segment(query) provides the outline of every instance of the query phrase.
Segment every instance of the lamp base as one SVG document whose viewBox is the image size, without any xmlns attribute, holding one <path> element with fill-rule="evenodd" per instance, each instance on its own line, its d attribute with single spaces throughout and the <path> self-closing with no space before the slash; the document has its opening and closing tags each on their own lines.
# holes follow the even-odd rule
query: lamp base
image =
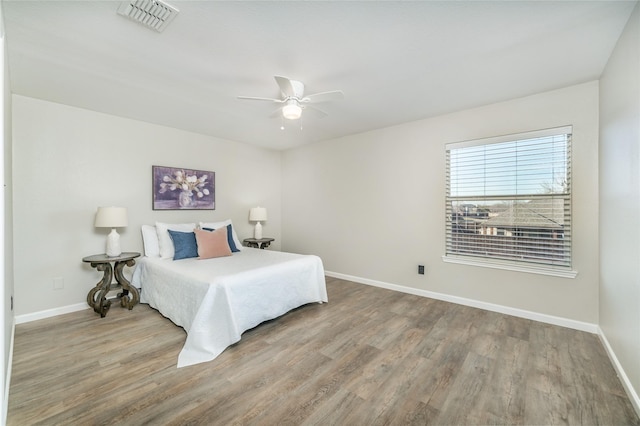
<svg viewBox="0 0 640 426">
<path fill-rule="evenodd" d="M 260 222 L 257 222 L 255 226 L 254 233 L 254 238 L 257 239 L 261 239 L 262 237 L 262 227 Z"/>
<path fill-rule="evenodd" d="M 107 235 L 106 255 L 110 257 L 115 257 L 119 256 L 122 252 L 120 245 L 120 237 L 115 228 L 112 228 L 111 232 Z"/>
</svg>

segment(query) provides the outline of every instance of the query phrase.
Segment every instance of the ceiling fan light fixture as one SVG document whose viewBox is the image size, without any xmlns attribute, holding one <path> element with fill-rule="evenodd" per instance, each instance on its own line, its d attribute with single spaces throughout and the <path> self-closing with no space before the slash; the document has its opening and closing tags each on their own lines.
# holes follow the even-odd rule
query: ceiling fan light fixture
<svg viewBox="0 0 640 426">
<path fill-rule="evenodd" d="M 292 120 L 298 119 L 301 117 L 302 109 L 295 100 L 289 100 L 286 105 L 282 108 L 283 117 L 287 119 Z"/>
</svg>

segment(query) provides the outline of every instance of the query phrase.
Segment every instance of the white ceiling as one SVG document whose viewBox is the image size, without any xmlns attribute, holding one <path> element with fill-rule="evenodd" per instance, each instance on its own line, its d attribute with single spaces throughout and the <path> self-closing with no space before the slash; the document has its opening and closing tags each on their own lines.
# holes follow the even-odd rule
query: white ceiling
<svg viewBox="0 0 640 426">
<path fill-rule="evenodd" d="M 116 14 L 120 1 L 2 1 L 12 89 L 14 93 L 270 148 L 283 149 L 550 90 L 598 79 L 637 1 L 522 1 L 502 2 L 466 1 L 382 2 L 186 1 L 166 0 L 181 11 L 161 34 Z M 269 117 L 276 106 L 269 103 L 237 100 L 236 96 L 280 97 L 274 74 L 304 81 L 307 94 L 338 89 L 345 93 L 344 101 L 321 105 L 328 116 L 319 120 L 304 113 L 301 121 L 285 121 L 285 130 L 280 129 L 282 119 Z"/>
</svg>

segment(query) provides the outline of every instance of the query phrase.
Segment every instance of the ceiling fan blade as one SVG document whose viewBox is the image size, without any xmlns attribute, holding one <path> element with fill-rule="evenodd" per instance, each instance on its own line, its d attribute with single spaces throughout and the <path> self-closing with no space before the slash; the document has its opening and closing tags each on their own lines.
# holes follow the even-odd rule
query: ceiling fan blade
<svg viewBox="0 0 640 426">
<path fill-rule="evenodd" d="M 302 107 L 304 112 L 316 118 L 323 118 L 329 115 L 325 112 L 313 106 L 309 105 L 303 105 Z"/>
<path fill-rule="evenodd" d="M 340 90 L 333 90 L 335 91 L 330 91 L 313 94 L 306 96 L 300 102 L 307 103 L 318 103 L 343 100 L 344 98 L 344 93 Z"/>
<path fill-rule="evenodd" d="M 258 97 L 251 97 L 243 96 L 239 96 L 236 98 L 243 100 L 252 100 L 267 101 L 271 102 L 280 103 L 284 102 L 283 100 L 279 99 L 268 98 Z"/>
<path fill-rule="evenodd" d="M 287 97 L 295 97 L 295 92 L 292 84 L 290 79 L 286 77 L 278 76 L 274 76 L 275 79 L 282 93 Z"/>
</svg>

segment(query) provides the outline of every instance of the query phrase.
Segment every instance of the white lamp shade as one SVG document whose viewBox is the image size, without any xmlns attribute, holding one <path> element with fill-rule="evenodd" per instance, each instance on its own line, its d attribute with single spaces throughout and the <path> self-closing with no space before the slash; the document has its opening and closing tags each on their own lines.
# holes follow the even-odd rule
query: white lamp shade
<svg viewBox="0 0 640 426">
<path fill-rule="evenodd" d="M 96 212 L 94 227 L 105 227 L 109 228 L 126 227 L 128 224 L 127 212 L 126 208 L 118 207 L 98 207 L 97 214 Z"/>
<path fill-rule="evenodd" d="M 267 212 L 266 208 L 260 207 L 250 208 L 249 220 L 252 221 L 266 221 L 267 219 Z"/>
</svg>

